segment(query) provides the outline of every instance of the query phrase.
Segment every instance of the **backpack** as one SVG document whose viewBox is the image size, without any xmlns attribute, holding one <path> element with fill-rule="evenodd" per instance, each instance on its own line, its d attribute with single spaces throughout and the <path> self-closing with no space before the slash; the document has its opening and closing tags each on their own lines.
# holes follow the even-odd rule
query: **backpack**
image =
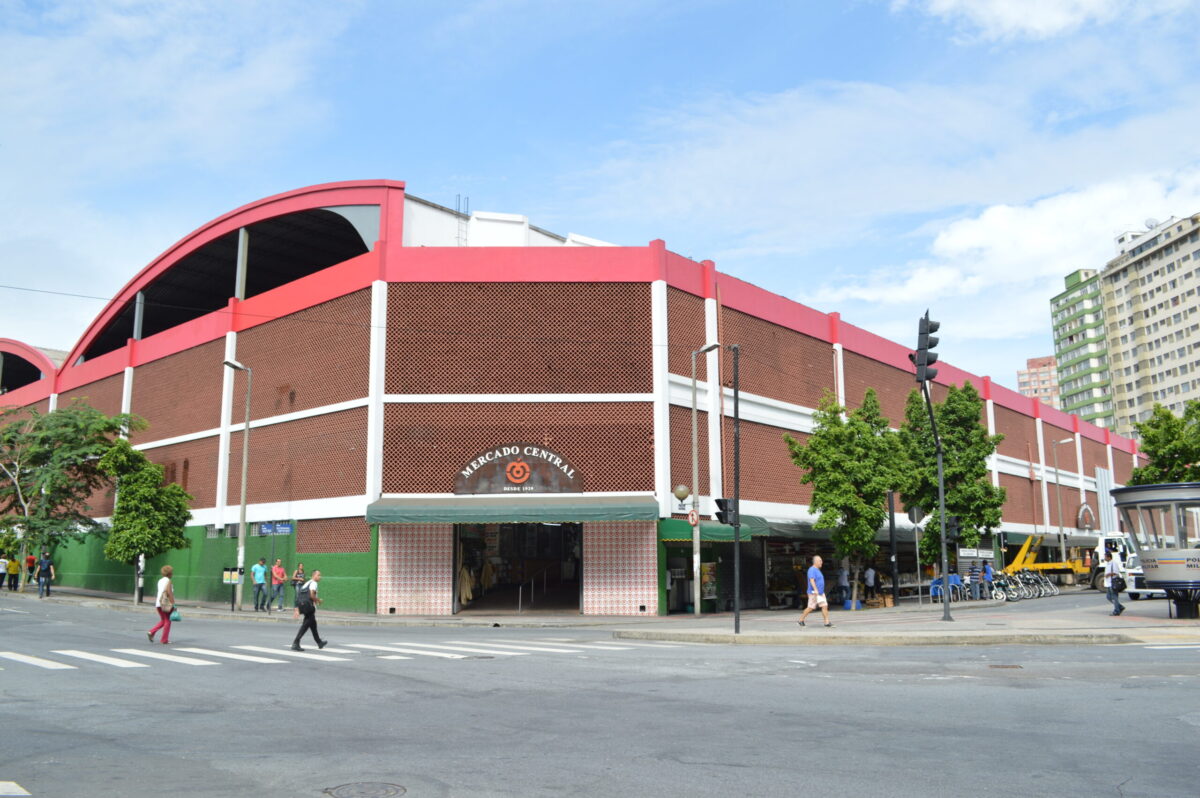
<svg viewBox="0 0 1200 798">
<path fill-rule="evenodd" d="M 302 611 L 313 608 L 313 604 L 307 581 L 297 588 L 296 599 L 296 607 Z"/>
</svg>

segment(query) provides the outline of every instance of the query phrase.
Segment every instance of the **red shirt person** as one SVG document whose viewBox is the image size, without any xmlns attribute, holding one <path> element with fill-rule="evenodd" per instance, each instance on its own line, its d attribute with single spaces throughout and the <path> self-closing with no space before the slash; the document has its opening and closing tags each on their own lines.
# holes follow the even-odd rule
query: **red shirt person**
<svg viewBox="0 0 1200 798">
<path fill-rule="evenodd" d="M 277 558 L 271 569 L 271 581 L 272 589 L 271 596 L 267 603 L 269 608 L 271 603 L 277 603 L 277 610 L 282 610 L 284 586 L 287 581 L 288 577 L 286 570 L 282 565 L 282 560 Z"/>
</svg>

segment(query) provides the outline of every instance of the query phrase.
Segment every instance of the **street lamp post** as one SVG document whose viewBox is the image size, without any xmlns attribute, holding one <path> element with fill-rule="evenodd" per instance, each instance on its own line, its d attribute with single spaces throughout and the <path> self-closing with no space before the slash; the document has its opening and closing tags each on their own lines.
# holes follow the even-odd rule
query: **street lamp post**
<svg viewBox="0 0 1200 798">
<path fill-rule="evenodd" d="M 1052 449 L 1056 481 L 1056 495 L 1058 519 L 1060 550 L 1061 556 L 1060 561 L 1065 563 L 1067 560 L 1067 549 L 1065 537 L 1061 493 L 1061 474 L 1058 466 L 1057 451 L 1058 445 L 1074 442 L 1074 437 L 1053 442 Z"/>
<path fill-rule="evenodd" d="M 718 348 L 720 344 L 714 343 L 692 353 L 692 385 L 691 419 L 692 427 L 692 508 L 698 519 L 699 513 L 699 486 L 697 404 L 697 356 Z M 698 617 L 701 613 L 701 539 L 700 526 L 698 521 L 693 527 L 693 611 Z M 712 414 L 714 399 L 710 394 L 707 413 Z"/>
<path fill-rule="evenodd" d="M 235 604 L 238 611 L 242 610 L 246 536 L 247 538 L 246 519 L 248 463 L 251 411 L 252 369 L 234 360 L 226 360 L 223 365 L 237 371 L 244 371 L 248 377 L 245 396 L 245 408 L 241 475 L 237 557 L 237 582 L 235 588 Z"/>
</svg>

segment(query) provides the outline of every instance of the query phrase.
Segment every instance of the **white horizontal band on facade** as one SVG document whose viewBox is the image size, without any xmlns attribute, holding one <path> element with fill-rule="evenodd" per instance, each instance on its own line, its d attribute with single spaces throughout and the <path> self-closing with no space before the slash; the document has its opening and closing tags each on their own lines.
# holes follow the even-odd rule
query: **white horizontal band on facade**
<svg viewBox="0 0 1200 798">
<path fill-rule="evenodd" d="M 609 393 L 587 394 L 559 394 L 384 394 L 383 403 L 404 404 L 478 403 L 622 403 L 652 402 L 654 397 L 653 393 Z"/>
<path fill-rule="evenodd" d="M 369 500 L 366 494 L 291 501 L 246 504 L 247 523 L 288 520 L 311 520 L 349 517 L 364 518 Z M 219 527 L 239 521 L 240 505 L 230 504 L 221 514 L 216 507 L 193 510 L 190 526 L 213 524 Z"/>
<path fill-rule="evenodd" d="M 1030 463 L 1009 456 L 995 454 L 994 458 L 996 469 L 999 473 L 1015 476 L 1028 480 L 1030 471 Z M 1061 479 L 1056 479 L 1053 466 L 1047 466 L 1044 471 L 1046 481 L 1053 484 L 1059 484 L 1067 488 L 1078 490 L 1079 484 L 1079 474 L 1060 468 Z M 1097 489 L 1095 478 L 1084 476 L 1083 480 L 1084 488 L 1094 493 Z M 1041 481 L 1042 477 L 1039 464 L 1034 463 L 1034 481 Z"/>
<path fill-rule="evenodd" d="M 367 407 L 368 400 L 366 397 L 259 419 L 252 419 L 250 425 L 252 431 L 259 428 L 341 412 L 352 409 Z M 138 450 L 145 450 L 198 440 L 219 435 L 221 431 L 219 427 L 192 433 L 138 444 L 132 447 Z M 238 432 L 244 428 L 244 423 L 231 423 L 230 432 Z"/>
<path fill-rule="evenodd" d="M 815 409 L 739 390 L 739 414 L 741 419 L 804 433 L 811 433 Z M 692 383 L 690 377 L 671 373 L 668 380 L 669 401 L 671 405 L 690 409 L 692 404 Z M 698 380 L 696 400 L 698 411 L 707 412 L 709 407 L 709 385 Z M 733 392 L 731 388 L 725 387 L 724 416 L 730 419 L 733 414 Z"/>
</svg>

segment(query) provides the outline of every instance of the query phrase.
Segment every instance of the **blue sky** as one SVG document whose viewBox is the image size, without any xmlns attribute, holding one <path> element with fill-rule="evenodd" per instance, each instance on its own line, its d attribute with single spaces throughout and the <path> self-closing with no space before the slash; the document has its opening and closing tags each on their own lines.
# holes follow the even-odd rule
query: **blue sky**
<svg viewBox="0 0 1200 798">
<path fill-rule="evenodd" d="M 1200 9 L 1190 0 L 797 0 L 791 2 L 466 0 L 447 2 L 39 2 L 0 0 L 0 285 L 0 336 L 65 350 L 100 310 L 105 300 L 59 297 L 22 288 L 108 298 L 155 255 L 202 223 L 252 199 L 318 182 L 376 177 L 406 180 L 412 194 L 451 206 L 464 194 L 474 209 L 527 214 L 539 226 L 637 246 L 660 237 L 677 253 L 716 260 L 720 269 L 902 342 L 915 338 L 916 319 L 928 307 L 942 322 L 942 359 L 1012 386 L 1025 358 L 1051 353 L 1048 301 L 1074 268 L 1103 266 L 1117 233 L 1154 218 L 1200 213 Z"/>
</svg>

